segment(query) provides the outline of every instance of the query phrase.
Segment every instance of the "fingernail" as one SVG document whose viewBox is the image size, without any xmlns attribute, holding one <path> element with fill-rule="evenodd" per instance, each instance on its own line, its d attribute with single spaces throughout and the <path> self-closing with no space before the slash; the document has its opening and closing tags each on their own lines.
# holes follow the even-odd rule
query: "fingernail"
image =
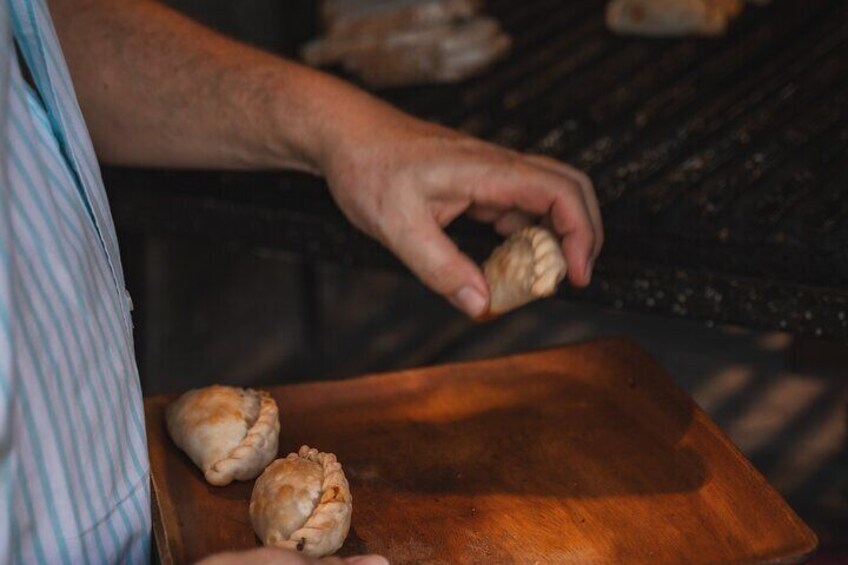
<svg viewBox="0 0 848 565">
<path fill-rule="evenodd" d="M 366 555 L 362 556 L 356 556 L 345 559 L 345 562 L 352 565 L 390 565 L 387 559 L 379 555 Z"/>
<path fill-rule="evenodd" d="M 594 260 L 594 258 L 590 256 L 587 261 L 585 269 L 586 278 L 587 280 L 587 284 L 591 282 L 592 272 Z"/>
<path fill-rule="evenodd" d="M 459 290 L 454 296 L 452 300 L 460 309 L 467 313 L 470 317 L 474 318 L 481 315 L 486 307 L 486 301 L 482 294 L 472 287 L 466 286 Z"/>
</svg>

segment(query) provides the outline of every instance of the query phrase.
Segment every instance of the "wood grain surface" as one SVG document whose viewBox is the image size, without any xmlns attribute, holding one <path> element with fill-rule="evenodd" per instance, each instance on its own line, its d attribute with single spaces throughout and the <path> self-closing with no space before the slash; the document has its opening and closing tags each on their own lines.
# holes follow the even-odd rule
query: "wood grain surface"
<svg viewBox="0 0 848 565">
<path fill-rule="evenodd" d="M 339 554 L 382 553 L 394 563 L 655 563 L 798 562 L 815 550 L 817 538 L 702 411 L 673 382 L 651 358 L 630 341 L 611 339 L 510 357 L 361 377 L 357 379 L 272 388 L 281 412 L 281 456 L 305 444 L 338 454 L 350 482 L 354 505 L 351 533 Z M 175 395 L 151 397 L 145 400 L 154 496 L 154 528 L 162 562 L 187 563 L 217 551 L 254 547 L 258 544 L 248 520 L 248 506 L 252 481 L 213 488 L 166 436 L 162 411 Z"/>
</svg>

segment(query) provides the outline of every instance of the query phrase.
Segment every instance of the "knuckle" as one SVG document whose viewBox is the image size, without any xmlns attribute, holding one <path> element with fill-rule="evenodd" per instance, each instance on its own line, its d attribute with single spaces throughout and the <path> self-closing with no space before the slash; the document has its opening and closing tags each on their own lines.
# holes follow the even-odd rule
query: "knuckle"
<svg viewBox="0 0 848 565">
<path fill-rule="evenodd" d="M 576 198 L 583 193 L 580 185 L 577 180 L 570 177 L 562 176 L 558 176 L 556 185 L 560 192 L 568 195 L 569 198 Z"/>
<path fill-rule="evenodd" d="M 537 157 L 540 161 L 545 163 L 549 166 L 553 168 L 562 170 L 563 163 L 558 160 L 546 155 L 538 155 Z"/>
<path fill-rule="evenodd" d="M 593 184 L 590 177 L 583 171 L 577 168 L 573 168 L 574 172 L 574 175 L 580 184 L 587 187 L 587 188 L 591 189 L 593 188 Z"/>
<path fill-rule="evenodd" d="M 570 188 L 575 195 L 579 195 L 581 199 L 584 197 L 583 192 L 583 188 L 579 180 L 573 179 L 568 179 L 568 183 Z"/>
</svg>

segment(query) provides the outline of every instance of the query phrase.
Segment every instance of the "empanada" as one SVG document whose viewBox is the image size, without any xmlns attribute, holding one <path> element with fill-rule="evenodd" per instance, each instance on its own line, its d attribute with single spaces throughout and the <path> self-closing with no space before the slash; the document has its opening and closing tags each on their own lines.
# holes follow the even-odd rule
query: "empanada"
<svg viewBox="0 0 848 565">
<path fill-rule="evenodd" d="M 708 10 L 717 11 L 721 17 L 722 16 L 728 20 L 734 19 L 740 15 L 744 7 L 744 3 L 743 0 L 703 0 L 708 9 Z"/>
<path fill-rule="evenodd" d="M 731 4 L 738 4 L 731 0 L 613 0 L 607 5 L 606 20 L 608 28 L 617 33 L 653 36 L 678 36 L 691 34 L 708 35 L 722 34 L 726 31 L 728 21 L 734 14 Z"/>
<path fill-rule="evenodd" d="M 439 25 L 396 30 L 385 34 L 339 37 L 330 36 L 316 39 L 306 44 L 301 53 L 303 60 L 314 66 L 340 63 L 347 72 L 355 74 L 374 87 L 402 86 L 433 82 L 454 82 L 476 74 L 503 56 L 510 48 L 512 41 L 494 18 L 477 16 L 460 21 L 449 21 Z"/>
<path fill-rule="evenodd" d="M 567 269 L 564 257 L 558 240 L 549 230 L 539 227 L 527 227 L 512 234 L 503 244 L 496 248 L 482 267 L 490 290 L 490 302 L 489 315 L 498 315 L 519 307 L 536 299 L 552 295 L 565 276 Z"/>
<path fill-rule="evenodd" d="M 226 386 L 215 385 L 205 388 L 192 390 L 184 394 L 166 409 L 166 421 L 168 432 L 175 444 L 186 453 L 203 472 L 208 483 L 222 487 L 234 480 L 249 480 L 255 478 L 277 455 L 280 425 L 277 405 L 271 396 L 265 392 Z"/>
<path fill-rule="evenodd" d="M 274 461 L 255 482 L 249 508 L 251 522 L 256 533 L 265 545 L 292 549 L 312 557 L 320 557 L 334 553 L 341 547 L 349 531 L 352 509 L 352 500 L 348 484 L 341 466 L 333 454 L 321 452 L 303 445 L 297 453 L 291 453 L 285 458 Z"/>
<path fill-rule="evenodd" d="M 462 22 L 450 23 L 439 27 L 402 32 L 388 36 L 368 50 L 352 51 L 343 58 L 344 69 L 359 76 L 372 87 L 403 86 L 436 82 L 455 82 L 478 73 L 503 56 L 511 46 L 511 39 L 501 28 L 497 21 L 488 17 L 476 17 Z"/>
<path fill-rule="evenodd" d="M 480 0 L 326 0 L 322 3 L 321 10 L 325 34 L 329 37 L 379 37 L 401 30 L 422 29 L 472 17 L 478 12 L 481 4 Z"/>
</svg>

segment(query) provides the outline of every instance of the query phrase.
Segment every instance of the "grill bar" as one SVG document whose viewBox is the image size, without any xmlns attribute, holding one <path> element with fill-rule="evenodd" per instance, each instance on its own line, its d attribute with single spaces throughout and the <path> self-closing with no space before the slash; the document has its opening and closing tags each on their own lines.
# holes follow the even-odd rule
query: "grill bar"
<svg viewBox="0 0 848 565">
<path fill-rule="evenodd" d="M 573 150 L 580 160 L 584 158 L 583 153 L 597 146 L 611 146 L 584 164 L 591 171 L 601 167 L 607 171 L 616 171 L 627 158 L 638 163 L 653 149 L 658 145 L 673 142 L 677 131 L 691 129 L 700 124 L 715 131 L 721 131 L 724 120 L 750 109 L 752 105 L 774 93 L 785 83 L 788 77 L 784 70 L 800 55 L 791 48 L 816 38 L 813 31 L 809 36 L 802 35 L 789 43 L 782 57 L 770 53 L 772 37 L 758 41 L 760 35 L 753 35 L 750 44 L 758 44 L 758 53 L 763 59 L 745 60 L 734 48 L 717 54 L 713 63 L 692 70 L 683 77 L 664 88 L 660 85 L 644 104 L 633 109 L 631 114 L 635 118 L 614 125 L 612 131 L 605 129 L 599 139 L 587 143 L 582 148 L 556 147 L 560 151 Z M 805 49 L 799 53 L 803 58 L 802 64 L 811 64 L 821 57 Z M 691 148 L 691 139 L 678 140 L 680 147 Z M 790 40 L 794 34 L 788 32 L 777 40 Z M 754 45 L 747 44 L 743 51 L 754 50 Z M 624 153 L 633 146 L 635 155 Z M 636 182 L 644 179 L 626 179 Z"/>
</svg>

